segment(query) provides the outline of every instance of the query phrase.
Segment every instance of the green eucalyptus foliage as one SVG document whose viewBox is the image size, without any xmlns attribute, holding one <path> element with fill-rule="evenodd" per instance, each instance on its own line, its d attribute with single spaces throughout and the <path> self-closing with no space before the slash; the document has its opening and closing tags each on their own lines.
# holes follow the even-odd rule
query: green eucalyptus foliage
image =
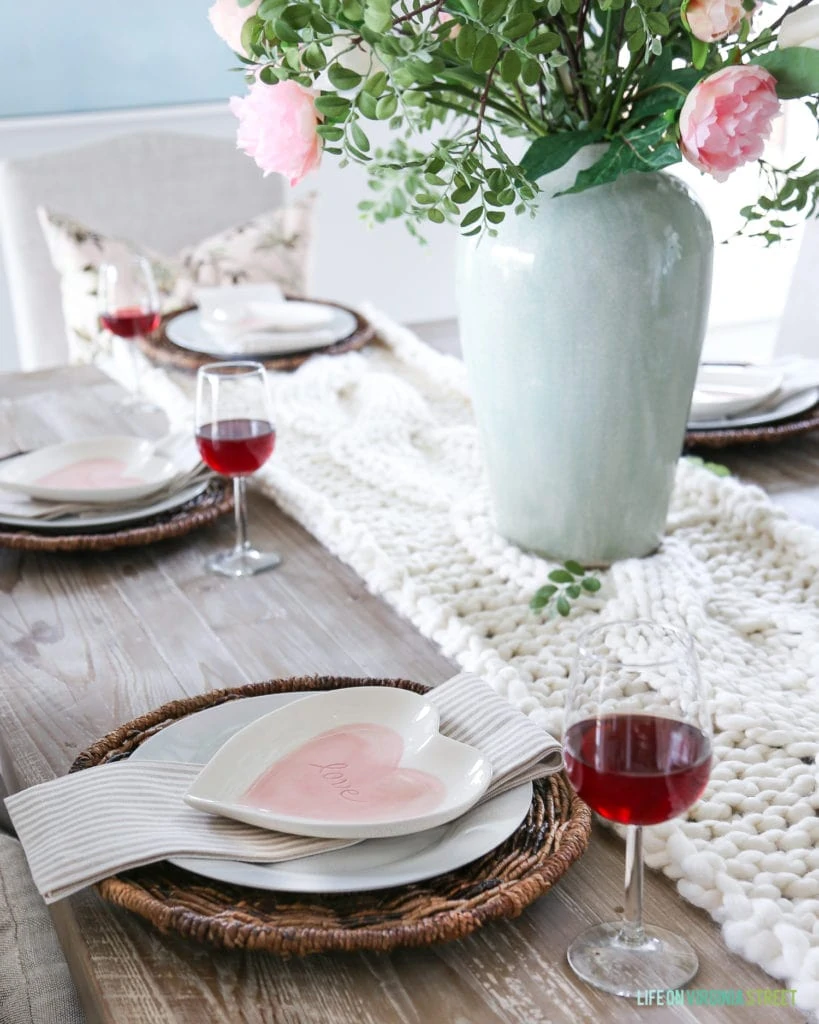
<svg viewBox="0 0 819 1024">
<path fill-rule="evenodd" d="M 799 49 L 776 51 L 775 33 L 767 28 L 752 41 L 749 19 L 727 44 L 704 44 L 690 36 L 681 0 L 326 0 L 263 0 L 241 33 L 247 71 L 270 85 L 288 79 L 322 91 L 317 101 L 325 152 L 368 167 L 371 194 L 360 207 L 373 222 L 401 216 L 415 235 L 428 223 L 457 222 L 465 234 L 492 233 L 509 212 L 525 213 L 537 195 L 537 179 L 563 165 L 585 144 L 602 141 L 608 147 L 594 166 L 580 174 L 571 191 L 581 191 L 634 171 L 654 171 L 680 160 L 677 120 L 686 95 L 699 79 L 730 63 L 753 61 L 769 68 L 780 83 L 783 97 L 819 93 L 819 51 Z M 778 182 L 771 210 L 816 210 L 816 182 L 812 180 L 788 191 Z M 389 147 L 375 146 L 370 138 L 374 122 L 386 122 L 394 136 Z M 531 145 L 520 163 L 509 156 L 509 139 L 525 138 Z M 427 133 L 435 140 L 423 149 L 417 141 Z"/>
<path fill-rule="evenodd" d="M 570 614 L 572 602 L 576 601 L 584 594 L 594 594 L 601 589 L 602 584 L 598 577 L 592 574 L 577 562 L 569 559 L 562 567 L 551 571 L 548 577 L 551 582 L 539 588 L 530 601 L 530 608 L 534 611 L 547 611 L 551 614 L 558 614 L 565 617 Z"/>
</svg>

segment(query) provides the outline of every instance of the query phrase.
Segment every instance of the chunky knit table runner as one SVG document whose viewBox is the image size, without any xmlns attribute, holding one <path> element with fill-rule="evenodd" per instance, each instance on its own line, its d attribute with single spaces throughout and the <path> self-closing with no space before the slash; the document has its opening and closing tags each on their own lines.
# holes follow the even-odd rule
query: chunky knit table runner
<svg viewBox="0 0 819 1024">
<path fill-rule="evenodd" d="M 545 618 L 529 610 L 528 602 L 553 566 L 506 543 L 493 530 L 463 365 L 438 353 L 370 308 L 382 341 L 362 353 L 312 359 L 297 371 L 272 378 L 280 445 L 258 480 L 260 487 L 464 669 L 480 673 L 502 695 L 552 732 L 560 732 L 565 687 L 578 632 L 596 621 L 643 617 L 683 626 L 696 637 L 703 675 L 713 688 L 715 763 L 708 790 L 688 816 L 645 830 L 646 862 L 674 879 L 682 896 L 720 921 L 727 946 L 798 990 L 798 1006 L 819 1009 L 819 787 L 819 533 L 774 509 L 762 491 L 681 461 L 664 544 L 654 557 L 620 562 L 604 573 L 601 592 L 581 597 L 569 618 Z M 156 370 L 147 376 L 146 389 L 176 418 L 189 415 L 193 381 Z"/>
</svg>

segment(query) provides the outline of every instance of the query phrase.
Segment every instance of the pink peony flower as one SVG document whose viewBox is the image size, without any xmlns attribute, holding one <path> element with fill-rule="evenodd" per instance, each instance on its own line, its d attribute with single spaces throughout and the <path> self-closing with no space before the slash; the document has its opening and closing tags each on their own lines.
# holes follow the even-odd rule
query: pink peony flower
<svg viewBox="0 0 819 1024">
<path fill-rule="evenodd" d="M 732 171 L 743 164 L 759 158 L 770 133 L 772 120 L 780 111 L 780 103 L 776 94 L 776 80 L 766 69 L 751 65 L 738 65 L 725 68 L 700 81 L 687 96 L 680 115 L 680 145 L 683 156 L 696 167 L 710 174 L 719 181 L 725 181 Z"/>
<path fill-rule="evenodd" d="M 231 110 L 239 119 L 237 147 L 253 158 L 266 176 L 272 172 L 282 173 L 294 185 L 319 166 L 321 155 L 321 141 L 316 131 L 319 118 L 315 105 L 316 92 L 291 81 L 283 81 L 271 86 L 256 80 L 245 98 L 232 97 L 230 101 Z"/>
<path fill-rule="evenodd" d="M 253 0 L 248 6 L 240 7 L 237 0 L 217 0 L 209 9 L 208 16 L 212 26 L 219 37 L 230 46 L 233 51 L 239 53 L 245 53 L 241 43 L 241 34 L 245 21 L 255 14 L 262 0 Z"/>
<path fill-rule="evenodd" d="M 737 30 L 745 12 L 741 0 L 690 0 L 685 10 L 685 14 L 691 33 L 700 40 L 710 43 L 723 39 L 732 32 Z"/>
</svg>

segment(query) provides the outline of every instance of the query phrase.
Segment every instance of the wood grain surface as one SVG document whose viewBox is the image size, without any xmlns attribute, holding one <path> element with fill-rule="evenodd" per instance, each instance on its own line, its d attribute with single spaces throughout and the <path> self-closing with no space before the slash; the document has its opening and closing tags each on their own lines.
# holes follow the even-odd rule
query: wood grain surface
<svg viewBox="0 0 819 1024">
<path fill-rule="evenodd" d="M 400 676 L 437 684 L 451 674 L 454 667 L 408 623 L 366 591 L 358 577 L 266 499 L 251 500 L 251 536 L 261 546 L 276 547 L 285 558 L 279 569 L 248 580 L 230 581 L 203 572 L 203 557 L 233 540 L 230 520 L 180 540 L 106 555 L 38 555 L 0 551 L 0 772 L 11 792 L 65 772 L 77 752 L 119 723 L 175 697 L 272 677 L 311 673 Z M 162 935 L 132 915 L 107 906 L 91 890 L 55 905 L 51 910 L 90 1024 L 548 1024 L 649 1021 L 801 1021 L 805 1016 L 796 1010 L 704 1007 L 650 1008 L 599 993 L 575 979 L 565 962 L 565 947 L 585 925 L 616 916 L 622 908 L 623 848 L 616 838 L 598 826 L 586 854 L 553 891 L 515 921 L 492 924 L 467 940 L 422 950 L 278 960 L 272 956 L 218 952 Z M 92 368 L 64 368 L 27 375 L 0 375 L 0 455 L 81 433 L 136 428 L 112 410 L 120 390 Z M 699 952 L 701 967 L 693 986 L 718 989 L 777 988 L 779 982 L 727 951 L 715 924 L 680 898 L 669 881 L 649 871 L 646 880 L 646 919 L 671 925 L 688 936 Z M 819 526 L 819 438 L 815 435 L 774 447 L 720 452 L 720 460 L 746 479 L 759 482 L 794 515 Z M 426 332 L 436 345 L 454 350 L 452 326 L 441 325 Z M 159 436 L 163 423 L 149 425 Z"/>
</svg>

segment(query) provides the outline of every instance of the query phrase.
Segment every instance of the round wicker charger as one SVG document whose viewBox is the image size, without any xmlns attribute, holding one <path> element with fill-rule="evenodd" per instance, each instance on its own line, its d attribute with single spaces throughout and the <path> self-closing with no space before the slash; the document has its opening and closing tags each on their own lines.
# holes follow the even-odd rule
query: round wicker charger
<svg viewBox="0 0 819 1024">
<path fill-rule="evenodd" d="M 111 532 L 39 533 L 20 528 L 0 530 L 0 547 L 39 552 L 64 552 L 69 553 L 85 551 L 101 552 L 119 548 L 145 545 L 180 536 L 210 524 L 233 508 L 233 498 L 229 483 L 215 478 L 205 491 L 175 509 Z"/>
<path fill-rule="evenodd" d="M 263 363 L 266 368 L 278 371 L 295 370 L 314 354 L 336 355 L 362 348 L 371 341 L 375 333 L 371 324 L 357 312 L 338 303 L 315 299 L 310 299 L 313 303 L 338 307 L 352 314 L 356 320 L 356 327 L 352 334 L 329 346 L 276 356 L 241 354 L 216 356 L 212 354 L 196 352 L 176 345 L 167 336 L 166 325 L 175 318 L 197 307 L 191 305 L 166 316 L 160 328 L 154 335 L 138 339 L 138 343 L 144 354 L 156 364 L 186 371 L 195 372 L 202 366 L 215 361 L 234 359 L 253 359 Z"/>
<path fill-rule="evenodd" d="M 460 869 L 423 882 L 369 893 L 322 895 L 269 892 L 206 880 L 164 862 L 129 871 L 102 881 L 97 888 L 104 898 L 141 916 L 163 931 L 219 947 L 262 950 L 285 956 L 337 951 L 388 950 L 401 946 L 419 946 L 462 938 L 492 919 L 516 917 L 536 898 L 544 894 L 585 850 L 590 836 L 591 815 L 561 773 L 536 783 L 529 815 L 513 835 L 495 850 Z M 78 756 L 71 772 L 125 758 L 147 738 L 173 721 L 202 709 L 246 696 L 367 685 L 388 685 L 423 693 L 427 687 L 404 680 L 307 677 L 263 682 L 172 702 L 119 728 Z"/>
<path fill-rule="evenodd" d="M 782 421 L 752 426 L 705 430 L 687 430 L 685 438 L 685 448 L 720 448 L 736 445 L 762 442 L 773 443 L 806 433 L 819 427 L 819 403 L 802 413 Z"/>
</svg>

